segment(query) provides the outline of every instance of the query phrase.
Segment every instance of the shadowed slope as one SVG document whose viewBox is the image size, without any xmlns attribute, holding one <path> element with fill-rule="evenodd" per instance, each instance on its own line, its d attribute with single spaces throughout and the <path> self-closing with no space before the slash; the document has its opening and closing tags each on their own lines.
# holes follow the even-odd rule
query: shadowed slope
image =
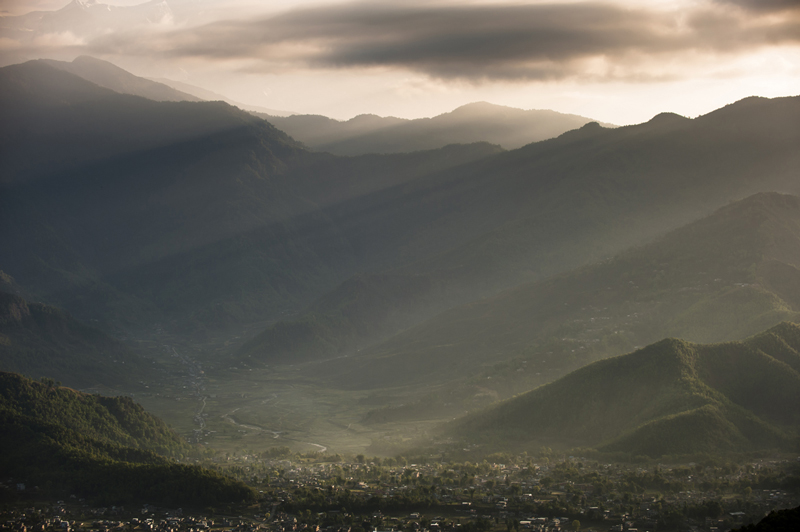
<svg viewBox="0 0 800 532">
<path fill-rule="evenodd" d="M 39 494 L 55 498 L 76 494 L 101 504 L 117 504 L 131 502 L 144 502 L 195 507 L 254 499 L 254 492 L 244 485 L 198 467 L 174 463 L 162 455 L 189 452 L 190 448 L 160 420 L 147 413 L 130 399 L 122 397 L 114 398 L 85 394 L 49 383 L 35 382 L 11 373 L 0 372 L 0 458 L 0 470 L 18 481 L 40 486 Z"/>
<path fill-rule="evenodd" d="M 0 292 L 0 369 L 37 377 L 48 377 L 57 379 L 72 387 L 85 388 L 100 384 L 111 387 L 122 386 L 127 388 L 137 387 L 140 380 L 154 380 L 161 368 L 137 355 L 121 343 L 102 332 L 77 321 L 59 309 L 38 303 L 30 303 L 18 296 Z"/>
<path fill-rule="evenodd" d="M 158 102 L 112 92 L 40 61 L 0 69 L 0 126 L 2 179 L 0 264 L 37 297 L 64 307 L 84 319 L 102 319 L 124 327 L 168 319 L 195 330 L 271 318 L 340 282 L 352 273 L 363 253 L 355 249 L 341 220 L 335 220 L 322 208 L 498 152 L 499 148 L 487 144 L 453 147 L 422 153 L 340 159 L 324 154 L 310 154 L 269 123 L 221 102 Z"/>
</svg>

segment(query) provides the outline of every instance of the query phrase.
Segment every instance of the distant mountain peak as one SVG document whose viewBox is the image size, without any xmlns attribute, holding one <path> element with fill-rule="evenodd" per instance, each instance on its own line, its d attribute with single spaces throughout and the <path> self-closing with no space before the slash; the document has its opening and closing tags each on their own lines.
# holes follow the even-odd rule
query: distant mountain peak
<svg viewBox="0 0 800 532">
<path fill-rule="evenodd" d="M 346 122 L 357 124 L 358 123 L 370 123 L 384 121 L 384 117 L 371 113 L 364 113 L 356 116 Z"/>
<path fill-rule="evenodd" d="M 73 59 L 72 63 L 85 63 L 102 64 L 106 64 L 113 65 L 113 63 L 96 58 L 92 56 L 86 55 L 81 55 Z"/>
<path fill-rule="evenodd" d="M 675 113 L 671 112 L 663 112 L 656 115 L 646 123 L 657 125 L 673 124 L 680 123 L 684 123 L 690 121 L 691 119 Z"/>
<path fill-rule="evenodd" d="M 483 101 L 478 101 L 476 102 L 472 102 L 458 107 L 450 112 L 457 112 L 461 110 L 478 109 L 496 109 L 501 108 L 514 109 L 518 109 L 513 107 L 495 104 L 489 102 Z"/>
</svg>

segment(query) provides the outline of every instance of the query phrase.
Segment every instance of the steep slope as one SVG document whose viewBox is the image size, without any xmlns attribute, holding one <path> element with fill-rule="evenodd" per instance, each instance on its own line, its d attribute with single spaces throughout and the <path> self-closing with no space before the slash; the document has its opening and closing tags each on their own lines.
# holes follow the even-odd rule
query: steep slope
<svg viewBox="0 0 800 532">
<path fill-rule="evenodd" d="M 0 422 L 4 428 L 0 435 L 0 471 L 19 482 L 40 486 L 40 494 L 55 497 L 76 494 L 102 504 L 114 504 L 145 501 L 162 505 L 181 505 L 194 507 L 253 499 L 254 493 L 244 485 L 198 467 L 175 464 L 161 455 L 189 452 L 189 448 L 161 421 L 150 415 L 128 398 L 113 398 L 85 394 L 56 386 L 51 382 L 38 383 L 11 373 L 0 372 Z"/>
<path fill-rule="evenodd" d="M 140 155 L 154 149 L 250 128 L 260 131 L 263 141 L 271 143 L 273 149 L 297 149 L 293 141 L 264 122 L 224 104 L 179 102 L 154 102 L 128 95 L 122 95 L 41 61 L 30 62 L 0 69 L 2 127 L 0 133 L 3 142 L 2 163 L 4 185 L 18 183 L 107 161 L 126 155 Z M 271 157 L 272 166 L 278 162 L 277 154 Z"/>
<path fill-rule="evenodd" d="M 176 320 L 181 325 L 223 327 L 233 322 L 274 316 L 345 279 L 353 270 L 357 257 L 340 226 L 320 209 L 326 204 L 350 199 L 426 174 L 499 152 L 497 147 L 484 144 L 382 158 L 371 156 L 340 160 L 325 154 L 310 154 L 265 121 L 222 103 L 158 102 L 112 92 L 39 61 L 0 70 L 2 159 L 2 245 L 0 264 L 39 298 L 60 305 L 84 319 L 100 319 L 134 327 L 140 320 Z"/>
<path fill-rule="evenodd" d="M 88 56 L 80 56 L 70 62 L 42 59 L 41 61 L 56 68 L 72 73 L 97 85 L 119 93 L 139 96 L 157 101 L 202 101 L 202 99 L 160 83 L 136 76 L 108 62 Z"/>
<path fill-rule="evenodd" d="M 357 202 L 346 202 L 329 210 L 333 218 L 350 220 L 349 241 L 358 249 L 380 249 L 385 242 L 394 243 L 399 254 L 382 280 L 387 288 L 354 292 L 343 287 L 324 297 L 333 311 L 321 314 L 316 304 L 294 322 L 275 325 L 260 340 L 249 344 L 242 355 L 265 360 L 281 360 L 288 351 L 281 346 L 302 346 L 309 358 L 323 358 L 350 353 L 377 340 L 375 334 L 390 329 L 376 319 L 386 315 L 402 326 L 420 322 L 454 304 L 477 299 L 526 281 L 536 280 L 605 258 L 707 214 L 728 202 L 762 190 L 800 191 L 793 170 L 800 161 L 792 143 L 800 142 L 800 98 L 750 98 L 691 121 L 673 114 L 662 114 L 645 124 L 609 130 L 593 124 L 567 134 L 433 176 L 376 193 Z M 368 328 L 336 314 L 344 306 L 373 308 Z M 377 310 L 377 304 L 392 285 L 410 287 L 401 304 Z M 375 373 L 354 368 L 353 372 L 365 378 L 344 378 L 354 384 L 369 380 Z M 295 330 L 305 338 L 272 340 L 273 333 L 285 336 Z M 404 373 L 394 366 L 382 374 L 403 380 Z M 435 365 L 438 357 L 420 353 L 419 358 Z M 397 361 L 400 369 L 408 365 L 386 352 L 388 362 Z M 337 304 L 330 301 L 338 293 L 348 299 Z M 353 334 L 361 328 L 371 332 L 366 337 Z M 438 338 L 436 345 L 451 345 L 451 340 Z"/>
<path fill-rule="evenodd" d="M 69 430 L 78 432 L 89 438 L 109 443 L 144 449 L 158 450 L 162 453 L 187 451 L 188 446 L 160 420 L 149 414 L 131 399 L 124 397 L 107 397 L 82 393 L 66 387 L 55 386 L 52 382 L 38 382 L 10 372 L 0 372 L 0 398 L 3 408 L 19 416 L 26 416 L 48 424 L 58 424 Z"/>
<path fill-rule="evenodd" d="M 744 451 L 769 448 L 791 448 L 797 445 L 800 404 L 800 374 L 762 349 L 758 340 L 707 345 L 668 339 L 630 354 L 596 362 L 549 384 L 454 423 L 449 429 L 453 433 L 477 441 L 503 442 L 509 446 L 539 444 L 594 447 L 602 450 L 652 456 L 718 451 Z M 791 343 L 800 330 L 796 325 L 783 324 L 766 333 L 781 340 L 785 334 Z M 794 350 L 793 358 L 800 359 L 800 353 Z"/>
<path fill-rule="evenodd" d="M 264 178 L 286 166 L 282 159 L 301 153 L 291 140 L 264 122 L 224 104 L 156 102 L 113 92 L 45 64 L 35 62 L 2 69 L 2 124 L 0 130 L 3 140 L 3 241 L 2 264 L 21 285 L 32 288 L 35 294 L 92 320 L 104 315 L 120 320 L 154 311 L 152 303 L 129 293 L 123 293 L 106 279 L 107 272 L 140 265 L 157 257 L 198 247 L 262 222 L 254 214 L 265 209 L 270 187 Z M 241 185 L 236 187 L 222 185 L 220 177 Z M 236 212 L 226 207 L 227 202 L 238 205 Z M 289 203 L 292 197 L 274 198 Z M 254 186 L 265 192 L 253 194 Z"/>
<path fill-rule="evenodd" d="M 727 206 L 708 217 L 673 232 L 645 246 L 634 248 L 612 259 L 543 281 L 523 284 L 492 297 L 449 310 L 370 348 L 358 344 L 358 331 L 385 321 L 370 291 L 346 298 L 335 292 L 309 309 L 297 323 L 317 330 L 305 351 L 308 358 L 339 354 L 345 346 L 357 345 L 363 349 L 346 360 L 338 360 L 322 365 L 327 376 L 337 375 L 350 386 L 376 387 L 484 375 L 494 380 L 480 384 L 506 396 L 545 382 L 596 359 L 617 354 L 668 335 L 704 342 L 740 339 L 779 322 L 800 318 L 797 290 L 800 275 L 800 198 L 772 193 L 755 195 Z M 280 327 L 285 336 L 292 328 L 278 323 L 243 348 L 242 355 L 280 361 L 290 350 L 271 341 Z M 418 280 L 416 286 L 407 286 L 404 295 L 413 298 L 417 293 L 436 294 L 435 290 Z M 405 302 L 398 297 L 394 306 L 385 306 L 399 313 Z M 485 368 L 512 359 L 509 365 L 492 370 Z M 419 295 L 417 308 L 424 308 Z"/>
<path fill-rule="evenodd" d="M 378 330 L 382 337 L 456 303 L 473 300 L 527 280 L 543 278 L 622 250 L 752 191 L 797 186 L 798 98 L 748 100 L 694 121 L 666 114 L 639 126 L 609 130 L 594 125 L 508 153 L 486 143 L 408 154 L 343 158 L 307 152 L 268 123 L 221 103 L 157 102 L 114 93 L 41 63 L 8 67 L 0 72 L 3 187 L 0 265 L 39 299 L 57 304 L 82 319 L 102 319 L 132 327 L 145 320 L 201 331 L 246 322 L 268 321 L 295 312 L 358 273 L 384 272 L 359 293 L 368 300 L 412 287 L 399 312 L 375 309 L 374 316 L 386 316 L 397 325 L 357 325 L 356 330 Z"/>
<path fill-rule="evenodd" d="M 101 384 L 111 387 L 123 386 L 130 388 L 142 380 L 152 381 L 161 369 L 152 361 L 147 361 L 134 353 L 127 347 L 98 330 L 81 323 L 58 309 L 38 303 L 30 303 L 16 295 L 0 292 L 0 370 L 14 372 L 36 377 L 50 377 L 63 382 L 68 386 L 84 388 Z"/>
<path fill-rule="evenodd" d="M 500 145 L 507 149 L 514 149 L 530 143 L 557 136 L 569 130 L 578 128 L 592 120 L 588 118 L 545 110 L 525 110 L 479 102 L 460 107 L 451 112 L 431 118 L 409 120 L 371 115 L 361 115 L 343 122 L 320 116 L 308 115 L 295 115 L 286 117 L 264 116 L 274 125 L 317 151 L 325 151 L 339 155 L 356 155 L 368 153 L 397 153 L 437 148 L 454 143 L 470 143 L 484 141 Z"/>
</svg>

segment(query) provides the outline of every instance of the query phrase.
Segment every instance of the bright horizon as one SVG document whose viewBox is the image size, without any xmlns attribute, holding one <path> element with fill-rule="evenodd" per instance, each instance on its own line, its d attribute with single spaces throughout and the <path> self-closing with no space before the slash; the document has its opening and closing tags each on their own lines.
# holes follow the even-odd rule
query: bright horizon
<svg viewBox="0 0 800 532">
<path fill-rule="evenodd" d="M 800 94 L 800 2 L 793 0 L 707 0 L 594 2 L 590 1 L 510 2 L 506 0 L 410 2 L 391 0 L 360 2 L 284 0 L 264 4 L 247 0 L 165 0 L 170 9 L 113 22 L 94 21 L 73 27 L 46 26 L 4 17 L 0 23 L 0 62 L 3 66 L 37 58 L 69 60 L 85 54 L 111 62 L 139 76 L 171 79 L 195 85 L 241 102 L 286 111 L 348 119 L 363 113 L 413 118 L 436 116 L 477 100 L 524 109 L 549 109 L 622 125 L 644 122 L 661 112 L 673 112 L 693 118 L 748 96 L 778 97 Z M 51 11 L 65 8 L 69 0 L 11 1 L 3 2 L 2 13 L 10 18 L 36 10 Z M 141 5 L 141 1 L 97 1 L 117 6 Z"/>
</svg>

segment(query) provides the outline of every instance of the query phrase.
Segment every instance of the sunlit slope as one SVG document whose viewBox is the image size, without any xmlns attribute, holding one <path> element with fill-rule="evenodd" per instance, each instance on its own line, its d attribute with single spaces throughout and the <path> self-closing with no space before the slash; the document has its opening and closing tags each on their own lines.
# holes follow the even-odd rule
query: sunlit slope
<svg viewBox="0 0 800 532">
<path fill-rule="evenodd" d="M 607 257 L 713 212 L 715 208 L 759 190 L 798 191 L 795 169 L 800 162 L 794 143 L 800 142 L 800 98 L 768 99 L 752 98 L 691 121 L 676 115 L 660 115 L 646 124 L 610 130 L 591 124 L 553 139 L 489 158 L 424 180 L 417 180 L 370 196 L 358 204 L 347 204 L 330 209 L 334 216 L 345 216 L 362 222 L 350 232 L 350 241 L 359 247 L 379 247 L 383 237 L 395 242 L 402 258 L 384 276 L 370 278 L 368 284 L 385 283 L 387 287 L 353 290 L 356 280 L 333 291 L 319 301 L 340 297 L 340 304 L 314 304 L 296 321 L 275 325 L 274 333 L 284 336 L 294 329 L 307 339 L 302 349 L 311 358 L 335 357 L 374 342 L 377 338 L 358 336 L 358 330 L 385 331 L 384 315 L 402 326 L 428 318 L 450 305 L 478 298 L 526 281 L 537 280 Z M 288 351 L 279 346 L 300 344 L 302 339 L 276 340 L 266 331 L 263 350 L 252 344 L 248 355 L 274 361 L 287 357 Z M 400 285 L 409 287 L 402 300 L 379 311 L 382 295 Z M 372 308 L 370 328 L 359 323 L 359 307 Z"/>
<path fill-rule="evenodd" d="M 772 356 L 770 346 L 780 343 L 784 358 L 789 355 L 795 364 L 800 360 L 797 325 L 782 324 L 765 333 L 745 341 L 705 345 L 667 339 L 630 354 L 593 363 L 554 382 L 453 423 L 449 431 L 467 439 L 511 447 L 534 444 L 593 447 L 602 450 L 654 456 L 708 452 L 741 451 L 776 448 L 791 449 L 796 447 L 800 412 L 800 374 L 788 364 Z"/>
<path fill-rule="evenodd" d="M 370 387 L 412 383 L 435 382 L 485 374 L 482 386 L 495 389 L 502 395 L 545 382 L 598 358 L 616 355 L 667 336 L 675 336 L 694 341 L 707 342 L 740 339 L 785 320 L 800 319 L 797 287 L 800 277 L 800 197 L 765 192 L 726 206 L 708 217 L 677 230 L 645 246 L 633 248 L 611 259 L 542 281 L 524 284 L 483 300 L 451 309 L 351 357 L 323 364 L 323 371 L 339 377 L 346 386 Z M 492 372 L 493 365 L 510 360 L 514 363 Z"/>
<path fill-rule="evenodd" d="M 49 383 L 35 382 L 12 373 L 0 372 L 0 418 L 3 428 L 0 432 L 0 466 L 5 474 L 22 483 L 39 486 L 40 493 L 54 497 L 75 494 L 103 504 L 116 504 L 128 502 L 146 502 L 165 505 L 201 506 L 252 499 L 254 493 L 245 486 L 195 466 L 178 465 L 164 456 L 190 452 L 189 447 L 161 421 L 146 412 L 129 398 L 114 398 L 85 394 Z"/>
</svg>

